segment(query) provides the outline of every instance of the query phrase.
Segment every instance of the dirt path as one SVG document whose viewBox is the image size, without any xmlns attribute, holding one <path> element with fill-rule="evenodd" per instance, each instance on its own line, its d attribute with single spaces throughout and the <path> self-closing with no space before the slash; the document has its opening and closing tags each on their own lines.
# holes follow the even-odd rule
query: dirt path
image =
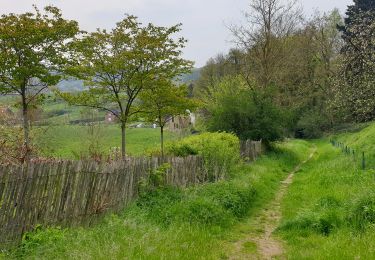
<svg viewBox="0 0 375 260">
<path fill-rule="evenodd" d="M 241 259 L 286 259 L 283 255 L 284 252 L 282 243 L 272 235 L 278 226 L 282 217 L 281 208 L 281 203 L 285 195 L 290 184 L 292 184 L 294 175 L 300 170 L 305 163 L 312 159 L 316 151 L 316 147 L 307 159 L 295 168 L 282 183 L 281 187 L 277 193 L 274 200 L 265 207 L 251 223 L 252 227 L 256 227 L 256 230 L 252 230 L 246 237 L 235 243 L 234 251 L 229 258 L 234 260 Z M 253 247 L 254 250 L 249 252 L 244 252 L 243 248 Z"/>
</svg>

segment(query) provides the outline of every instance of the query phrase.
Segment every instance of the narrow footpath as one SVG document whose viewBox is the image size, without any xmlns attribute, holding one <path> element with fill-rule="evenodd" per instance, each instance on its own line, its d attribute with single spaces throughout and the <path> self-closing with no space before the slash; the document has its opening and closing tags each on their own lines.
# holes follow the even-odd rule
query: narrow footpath
<svg viewBox="0 0 375 260">
<path fill-rule="evenodd" d="M 285 180 L 281 182 L 281 186 L 274 199 L 250 222 L 251 227 L 249 233 L 238 241 L 234 243 L 233 250 L 229 259 L 233 260 L 246 259 L 287 259 L 283 256 L 284 254 L 283 245 L 281 241 L 273 236 L 273 233 L 279 225 L 282 216 L 281 209 L 281 203 L 290 185 L 292 184 L 294 175 L 309 161 L 313 158 L 313 157 L 317 149 L 316 146 L 307 159 L 297 166 L 288 176 Z"/>
</svg>

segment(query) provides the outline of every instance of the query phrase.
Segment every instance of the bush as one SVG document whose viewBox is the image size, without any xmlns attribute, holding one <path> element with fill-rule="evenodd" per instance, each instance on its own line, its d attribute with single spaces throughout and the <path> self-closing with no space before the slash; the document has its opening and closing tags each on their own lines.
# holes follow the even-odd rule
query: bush
<svg viewBox="0 0 375 260">
<path fill-rule="evenodd" d="M 66 234 L 66 229 L 62 229 L 58 227 L 52 228 L 44 228 L 41 226 L 37 226 L 33 232 L 29 232 L 24 235 L 21 243 L 14 255 L 15 258 L 20 258 L 27 257 L 29 252 L 35 250 L 36 248 L 45 247 L 48 251 L 48 246 L 49 246 L 64 239 Z"/>
<path fill-rule="evenodd" d="M 206 169 L 210 180 L 212 181 L 225 177 L 240 160 L 239 147 L 239 140 L 235 135 L 227 133 L 206 133 L 198 135 L 194 135 L 177 142 L 166 145 L 166 153 L 173 156 L 178 156 L 199 155 L 204 158 Z M 220 175 L 216 176 L 218 172 Z"/>
<path fill-rule="evenodd" d="M 309 110 L 301 115 L 296 128 L 296 137 L 299 138 L 318 138 L 322 136 L 324 131 L 328 129 L 329 129 L 330 123 L 329 125 L 329 120 L 325 114 L 319 111 L 311 110 Z"/>
<path fill-rule="evenodd" d="M 240 77 L 229 77 L 220 82 L 218 87 L 214 90 L 213 97 L 207 100 L 208 128 L 211 131 L 222 131 L 233 132 L 243 140 L 249 139 L 256 140 L 262 139 L 267 145 L 270 142 L 280 140 L 283 138 L 290 121 L 288 114 L 282 107 L 276 105 L 274 101 L 274 94 L 271 90 L 263 91 L 256 87 L 250 88 Z"/>
</svg>

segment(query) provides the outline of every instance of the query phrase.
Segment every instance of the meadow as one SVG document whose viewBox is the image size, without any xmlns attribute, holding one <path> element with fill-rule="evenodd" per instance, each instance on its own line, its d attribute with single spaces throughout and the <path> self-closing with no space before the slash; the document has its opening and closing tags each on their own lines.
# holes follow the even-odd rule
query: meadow
<svg viewBox="0 0 375 260">
<path fill-rule="evenodd" d="M 36 143 L 41 147 L 42 155 L 49 157 L 54 157 L 72 159 L 77 159 L 82 155 L 86 155 L 90 149 L 95 149 L 98 153 L 108 155 L 112 147 L 121 147 L 121 128 L 117 125 L 109 125 L 104 123 L 93 126 L 71 125 L 59 125 L 43 126 L 36 128 Z M 127 131 L 127 155 L 139 156 L 145 153 L 146 150 L 156 148 L 160 146 L 160 129 L 144 128 L 129 128 Z M 166 140 L 174 140 L 178 136 L 170 132 L 166 132 L 165 136 Z"/>
<path fill-rule="evenodd" d="M 101 111 L 94 111 L 83 107 L 70 106 L 66 103 L 51 96 L 47 98 L 45 102 L 38 111 L 37 120 L 33 123 L 32 134 L 39 153 L 44 157 L 52 157 L 68 159 L 78 159 L 88 155 L 89 151 L 99 154 L 108 155 L 113 147 L 121 147 L 121 127 L 117 124 L 109 124 L 104 122 L 105 112 Z M 144 155 L 147 150 L 157 149 L 160 145 L 160 128 L 152 129 L 149 123 L 141 128 L 136 128 L 137 122 L 133 122 L 127 129 L 127 154 L 133 156 L 139 156 Z M 9 106 L 18 118 L 20 113 L 18 107 L 14 105 L 18 99 L 13 96 L 2 96 L 0 99 L 0 106 Z M 167 130 L 164 137 L 166 142 L 175 140 L 186 135 L 174 133 Z"/>
</svg>

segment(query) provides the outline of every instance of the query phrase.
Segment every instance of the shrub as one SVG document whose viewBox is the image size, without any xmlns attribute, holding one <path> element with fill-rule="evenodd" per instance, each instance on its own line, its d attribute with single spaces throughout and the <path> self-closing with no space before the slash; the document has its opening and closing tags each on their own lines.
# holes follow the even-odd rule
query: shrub
<svg viewBox="0 0 375 260">
<path fill-rule="evenodd" d="M 274 88 L 267 89 L 267 91 L 261 90 L 255 86 L 249 87 L 247 83 L 240 77 L 229 77 L 224 79 L 218 84 L 217 88 L 213 89 L 212 97 L 206 100 L 207 120 L 208 131 L 222 131 L 233 132 L 243 140 L 249 139 L 256 140 L 263 140 L 267 144 L 273 141 L 281 140 L 289 126 L 290 119 L 289 114 L 285 109 L 277 105 L 275 101 Z"/>
<path fill-rule="evenodd" d="M 45 247 L 48 248 L 48 246 L 60 241 L 64 239 L 66 234 L 66 230 L 58 227 L 52 228 L 44 228 L 41 226 L 36 226 L 33 232 L 29 232 L 24 235 L 21 244 L 18 248 L 18 250 L 14 252 L 14 258 L 22 258 L 28 256 L 28 252 L 35 250 L 35 248 Z"/>
<path fill-rule="evenodd" d="M 191 136 L 175 143 L 168 144 L 166 148 L 166 153 L 170 155 L 177 156 L 199 155 L 204 158 L 206 169 L 210 180 L 212 181 L 223 177 L 231 171 L 233 166 L 240 160 L 239 147 L 239 140 L 235 135 L 227 133 L 205 133 L 203 134 Z"/>
<path fill-rule="evenodd" d="M 296 137 L 299 138 L 306 138 L 310 139 L 313 138 L 318 138 L 322 136 L 324 131 L 328 129 L 329 129 L 330 125 L 328 117 L 325 114 L 320 111 L 313 110 L 309 110 L 301 115 L 298 122 L 297 121 L 296 132 Z"/>
</svg>

